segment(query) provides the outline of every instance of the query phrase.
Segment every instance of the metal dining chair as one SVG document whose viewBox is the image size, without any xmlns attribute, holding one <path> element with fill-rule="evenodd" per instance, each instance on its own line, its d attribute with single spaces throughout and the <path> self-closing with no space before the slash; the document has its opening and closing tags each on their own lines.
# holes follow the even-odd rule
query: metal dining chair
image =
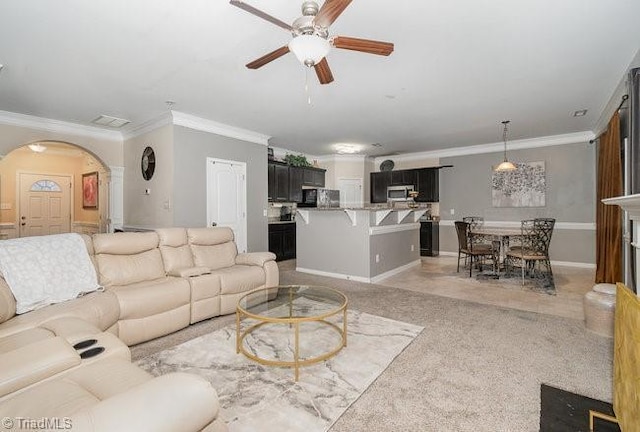
<svg viewBox="0 0 640 432">
<path fill-rule="evenodd" d="M 477 228 L 481 228 L 484 224 L 484 218 L 479 216 L 466 216 L 468 217 L 463 217 L 462 221 L 470 224 L 470 229 L 473 230 Z"/>
<path fill-rule="evenodd" d="M 549 252 L 549 247 L 555 223 L 555 219 L 551 218 L 537 218 L 530 220 L 523 220 L 521 223 L 521 245 L 512 247 L 506 254 L 505 263 L 507 268 L 513 268 L 517 262 L 520 266 L 523 286 L 525 282 L 525 274 L 528 273 L 533 276 L 537 268 L 541 276 L 547 279 L 552 287 L 553 285 L 553 275 L 550 263 Z M 544 266 L 544 270 L 540 269 Z"/>
<path fill-rule="evenodd" d="M 463 222 L 467 222 L 469 225 L 469 231 L 472 232 L 482 228 L 484 225 L 484 218 L 480 216 L 467 216 L 462 219 Z M 486 238 L 486 236 L 479 235 L 471 236 L 471 241 L 476 245 L 481 245 L 481 247 L 487 248 L 491 247 L 491 239 Z"/>
<path fill-rule="evenodd" d="M 460 221 L 455 221 L 455 225 L 458 239 L 458 251 L 457 272 L 459 272 L 460 260 L 464 254 L 465 258 L 465 266 L 468 258 L 470 260 L 469 265 L 469 277 L 471 277 L 474 262 L 482 261 L 484 258 L 489 257 L 494 260 L 495 252 L 492 245 L 475 244 L 469 236 L 470 229 L 470 225 L 468 222 Z"/>
<path fill-rule="evenodd" d="M 523 247 L 523 239 L 525 248 L 528 244 L 526 239 L 528 235 L 533 233 L 534 225 L 534 219 L 521 220 L 521 236 L 514 236 L 514 238 L 510 240 L 507 252 L 519 253 Z"/>
</svg>

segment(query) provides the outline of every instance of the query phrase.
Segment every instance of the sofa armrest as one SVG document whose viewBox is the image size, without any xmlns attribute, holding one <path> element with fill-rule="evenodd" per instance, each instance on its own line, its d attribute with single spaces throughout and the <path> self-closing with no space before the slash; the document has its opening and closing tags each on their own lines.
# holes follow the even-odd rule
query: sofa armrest
<svg viewBox="0 0 640 432">
<path fill-rule="evenodd" d="M 275 261 L 276 257 L 274 253 L 268 252 L 252 252 L 250 253 L 241 253 L 236 256 L 236 264 L 243 265 L 250 265 L 262 267 L 264 266 L 266 262 Z"/>
<path fill-rule="evenodd" d="M 80 364 L 81 360 L 78 354 L 64 338 L 55 337 L 35 342 L 0 355 L 0 396 L 3 396 L 49 377 Z"/>
<path fill-rule="evenodd" d="M 117 431 L 191 432 L 200 431 L 216 419 L 219 409 L 217 393 L 204 378 L 186 373 L 171 373 L 153 379 L 134 387 L 127 391 L 106 399 L 85 410 L 78 412 L 70 418 L 74 430 L 102 432 Z"/>
<path fill-rule="evenodd" d="M 170 276 L 186 278 L 200 276 L 206 274 L 210 274 L 211 270 L 207 267 L 190 267 L 188 268 L 181 268 L 172 270 L 167 273 Z"/>
</svg>

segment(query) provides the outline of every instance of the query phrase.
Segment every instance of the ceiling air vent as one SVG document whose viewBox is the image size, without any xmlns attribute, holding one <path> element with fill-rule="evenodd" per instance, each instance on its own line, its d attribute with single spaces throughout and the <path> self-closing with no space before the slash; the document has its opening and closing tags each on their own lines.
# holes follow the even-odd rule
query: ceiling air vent
<svg viewBox="0 0 640 432">
<path fill-rule="evenodd" d="M 117 118 L 110 116 L 105 115 L 101 115 L 92 121 L 92 123 L 102 126 L 106 126 L 115 128 L 119 128 L 131 122 L 128 120 Z"/>
</svg>

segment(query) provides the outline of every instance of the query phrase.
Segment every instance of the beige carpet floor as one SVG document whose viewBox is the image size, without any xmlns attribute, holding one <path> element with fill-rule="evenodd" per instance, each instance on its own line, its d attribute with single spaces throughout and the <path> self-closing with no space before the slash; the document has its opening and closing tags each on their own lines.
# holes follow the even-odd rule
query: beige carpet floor
<svg viewBox="0 0 640 432">
<path fill-rule="evenodd" d="M 425 330 L 395 360 L 331 428 L 331 432 L 374 431 L 406 431 L 533 432 L 539 429 L 540 384 L 544 383 L 601 400 L 611 401 L 612 347 L 611 339 L 594 335 L 586 330 L 581 320 L 460 300 L 397 287 L 367 284 L 299 273 L 286 265 L 281 268 L 281 284 L 312 284 L 332 286 L 346 293 L 353 309 L 372 314 L 424 326 Z M 180 332 L 131 348 L 135 360 L 232 323 L 235 317 L 229 315 L 196 324 Z"/>
</svg>

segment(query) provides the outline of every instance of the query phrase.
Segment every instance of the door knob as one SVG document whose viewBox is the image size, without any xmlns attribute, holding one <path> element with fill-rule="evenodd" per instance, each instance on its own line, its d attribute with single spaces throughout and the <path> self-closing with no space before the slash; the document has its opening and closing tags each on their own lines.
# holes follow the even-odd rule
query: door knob
<svg viewBox="0 0 640 432">
<path fill-rule="evenodd" d="M 217 223 L 216 222 L 212 222 L 211 225 L 213 227 L 217 226 Z"/>
<path fill-rule="evenodd" d="M 26 224 L 27 223 L 23 222 L 22 221 L 21 226 L 25 226 Z"/>
<path fill-rule="evenodd" d="M 24 216 L 22 216 L 21 219 L 24 220 L 27 218 Z"/>
</svg>

